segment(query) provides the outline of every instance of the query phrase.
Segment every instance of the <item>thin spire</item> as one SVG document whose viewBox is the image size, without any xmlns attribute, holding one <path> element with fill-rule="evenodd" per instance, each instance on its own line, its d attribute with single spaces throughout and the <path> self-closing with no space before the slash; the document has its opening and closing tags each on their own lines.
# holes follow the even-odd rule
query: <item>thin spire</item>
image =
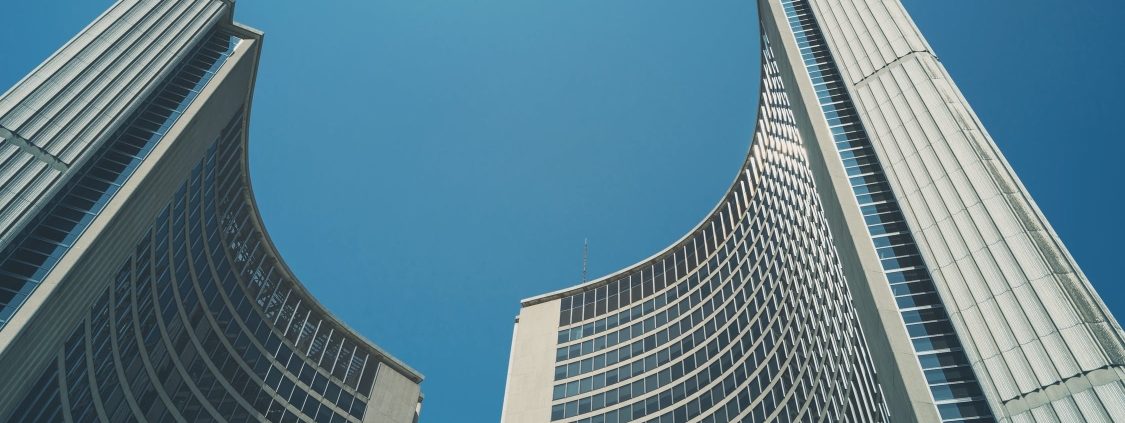
<svg viewBox="0 0 1125 423">
<path fill-rule="evenodd" d="M 588 237 L 584 241 L 583 257 L 582 268 L 582 281 L 584 284 L 587 280 L 588 270 Z"/>
</svg>

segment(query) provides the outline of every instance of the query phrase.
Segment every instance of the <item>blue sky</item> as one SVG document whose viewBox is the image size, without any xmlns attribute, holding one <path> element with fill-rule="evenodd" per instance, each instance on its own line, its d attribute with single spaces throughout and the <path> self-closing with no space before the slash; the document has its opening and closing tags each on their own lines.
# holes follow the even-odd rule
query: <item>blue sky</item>
<svg viewBox="0 0 1125 423">
<path fill-rule="evenodd" d="M 236 18 L 267 33 L 251 123 L 251 164 L 255 191 L 271 235 L 297 276 L 331 309 L 364 334 L 425 374 L 424 422 L 489 422 L 498 420 L 513 324 L 519 300 L 579 282 L 583 239 L 590 239 L 590 273 L 597 277 L 648 256 L 689 230 L 714 206 L 741 164 L 754 126 L 759 64 L 756 9 L 754 1 L 576 0 L 383 1 L 341 0 L 330 2 L 242 0 Z M 1125 63 L 1117 45 L 1125 6 L 1112 0 L 1078 0 L 1066 2 L 905 0 L 906 6 L 1042 209 L 1116 316 L 1125 316 L 1125 288 L 1119 268 L 1121 248 L 1125 143 L 1118 127 L 1125 113 L 1119 74 Z M 0 36 L 0 87 L 13 84 L 102 11 L 110 1 L 41 0 L 5 3 Z"/>
</svg>

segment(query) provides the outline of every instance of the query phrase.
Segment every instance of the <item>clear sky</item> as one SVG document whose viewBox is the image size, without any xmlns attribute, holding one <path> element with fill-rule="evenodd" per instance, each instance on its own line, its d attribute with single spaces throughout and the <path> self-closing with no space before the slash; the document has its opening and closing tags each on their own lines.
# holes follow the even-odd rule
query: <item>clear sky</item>
<svg viewBox="0 0 1125 423">
<path fill-rule="evenodd" d="M 323 2 L 242 0 L 237 6 L 236 19 L 267 32 L 250 127 L 253 184 L 269 231 L 289 265 L 318 298 L 346 322 L 426 375 L 423 422 L 495 422 L 500 412 L 513 321 L 520 299 L 579 283 L 583 238 L 590 239 L 590 274 L 596 277 L 643 259 L 681 236 L 710 210 L 730 183 L 748 148 L 755 117 L 759 65 L 756 8 L 753 0 L 674 1 L 658 0 L 339 0 Z M 1064 242 L 1115 314 L 1125 318 L 1125 286 L 1120 268 L 1123 208 L 1125 92 L 1120 75 L 1125 66 L 1119 43 L 1125 7 L 1119 0 L 1027 1 L 1005 0 L 905 0 L 908 9 Z M 0 91 L 14 83 L 111 4 L 109 0 L 6 1 L 0 8 Z"/>
</svg>

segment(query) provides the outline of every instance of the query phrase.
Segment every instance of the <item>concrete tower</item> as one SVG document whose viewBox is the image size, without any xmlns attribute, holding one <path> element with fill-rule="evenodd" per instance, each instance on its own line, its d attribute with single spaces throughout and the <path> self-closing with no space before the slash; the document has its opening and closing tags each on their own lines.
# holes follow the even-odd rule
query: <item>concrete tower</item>
<svg viewBox="0 0 1125 423">
<path fill-rule="evenodd" d="M 422 376 L 353 331 L 319 304 L 285 266 L 264 229 L 253 198 L 247 167 L 247 124 L 263 34 L 232 21 L 233 3 L 225 0 L 121 0 L 0 98 L 0 373 L 0 422 L 135 421 L 417 422 Z"/>
</svg>

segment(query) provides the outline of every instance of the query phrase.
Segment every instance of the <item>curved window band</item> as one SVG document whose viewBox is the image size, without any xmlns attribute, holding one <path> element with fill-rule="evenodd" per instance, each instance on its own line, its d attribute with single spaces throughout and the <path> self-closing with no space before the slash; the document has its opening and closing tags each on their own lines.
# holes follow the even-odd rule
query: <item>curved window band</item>
<svg viewBox="0 0 1125 423">
<path fill-rule="evenodd" d="M 742 246 L 750 232 L 744 227 L 746 219 L 741 217 L 739 223 L 730 232 L 720 247 L 711 249 L 708 253 L 710 258 L 701 262 L 692 271 L 677 282 L 670 285 L 642 304 L 613 316 L 572 328 L 560 331 L 560 344 L 565 344 L 564 339 L 578 341 L 632 322 L 630 326 L 593 339 L 560 346 L 557 350 L 556 361 L 565 361 L 598 351 L 620 343 L 634 339 L 660 328 L 664 323 L 656 323 L 662 320 L 666 322 L 681 316 L 680 308 L 693 308 L 707 298 L 699 298 L 696 294 L 709 297 L 714 294 L 705 279 L 717 273 L 727 271 L 726 267 L 730 260 L 738 260 L 736 248 Z M 694 238 L 685 245 L 685 251 L 695 249 Z M 725 204 L 730 208 L 736 203 L 736 199 L 729 199 Z M 637 320 L 649 314 L 655 314 L 643 320 Z"/>
<path fill-rule="evenodd" d="M 709 314 L 708 308 L 713 309 L 719 307 L 729 299 L 731 294 L 720 289 L 733 274 L 739 271 L 749 273 L 750 260 L 746 260 L 748 247 L 743 238 L 749 232 L 748 225 L 740 223 L 734 232 L 741 232 L 739 243 L 730 248 L 732 252 L 728 256 L 732 261 L 723 262 L 711 274 L 711 278 L 703 282 L 693 282 L 703 278 L 695 277 L 680 283 L 682 288 L 695 286 L 697 295 L 690 295 L 680 302 L 674 304 L 656 316 L 633 324 L 628 331 L 622 330 L 593 341 L 591 353 L 611 347 L 623 342 L 633 341 L 623 347 L 595 357 L 559 365 L 556 369 L 556 380 L 572 377 L 591 371 L 573 370 L 576 366 L 593 370 L 604 366 L 586 364 L 607 359 L 615 355 L 621 357 L 621 361 L 653 349 L 667 343 L 669 338 L 673 338 L 702 324 L 698 315 Z M 626 334 L 635 330 L 642 335 L 656 331 L 657 333 L 642 338 Z M 760 249 L 763 241 L 760 235 L 753 240 L 756 249 Z M 688 319 L 695 320 L 696 324 L 692 325 Z M 737 260 L 741 265 L 731 264 Z M 582 354 L 588 353 L 583 349 Z"/>
<path fill-rule="evenodd" d="M 699 343 L 693 340 L 710 338 L 727 322 L 727 314 L 718 312 L 733 309 L 752 315 L 777 311 L 767 299 L 772 297 L 776 287 L 777 268 L 783 264 L 779 262 L 764 262 L 766 256 L 746 255 L 740 265 L 725 279 L 719 279 L 719 274 L 715 274 L 711 282 L 717 286 L 714 291 L 719 294 L 692 313 L 684 315 L 685 319 L 671 326 L 672 332 L 661 332 L 664 336 L 653 335 L 645 339 L 646 343 L 640 344 L 639 352 L 623 349 L 617 351 L 618 357 L 636 357 L 670 342 L 673 346 L 626 364 L 620 368 L 582 380 L 556 386 L 556 394 L 560 387 L 566 386 L 564 398 L 586 392 L 602 384 L 597 381 L 604 378 L 606 386 L 612 384 L 611 380 L 625 380 L 667 363 L 690 350 Z M 612 364 L 614 353 L 602 356 L 607 366 Z M 595 359 L 591 371 L 600 368 L 596 365 L 602 361 Z M 736 281 L 751 281 L 738 287 Z M 749 262 L 759 263 L 751 269 Z M 575 385 L 583 388 L 574 389 Z M 766 293 L 771 292 L 767 298 Z"/>
</svg>

